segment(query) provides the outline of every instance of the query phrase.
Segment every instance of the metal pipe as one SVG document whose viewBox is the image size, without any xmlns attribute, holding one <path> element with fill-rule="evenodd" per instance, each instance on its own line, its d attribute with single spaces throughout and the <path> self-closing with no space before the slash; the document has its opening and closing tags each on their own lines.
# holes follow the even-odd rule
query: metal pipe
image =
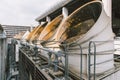
<svg viewBox="0 0 120 80">
<path fill-rule="evenodd" d="M 91 47 L 90 49 L 91 44 L 89 42 L 89 47 L 88 51 L 89 49 L 88 58 L 88 80 L 91 80 L 91 68 L 90 70 L 91 66 L 90 63 L 91 65 L 91 60 L 90 62 L 91 58 Z"/>
<path fill-rule="evenodd" d="M 68 80 L 69 73 L 68 70 L 68 54 L 66 53 L 68 48 L 67 44 L 65 42 L 64 46 L 65 50 L 65 80 Z"/>
<path fill-rule="evenodd" d="M 88 80 L 91 80 L 91 76 L 92 78 L 91 73 L 91 65 L 92 67 L 91 62 L 91 55 L 93 55 L 94 55 L 94 62 L 93 60 L 94 64 L 93 67 L 94 65 L 94 71 L 93 75 L 94 73 L 93 80 L 97 79 L 96 78 L 96 47 L 95 42 L 91 41 L 89 43 L 89 47 L 88 60 Z M 93 54 L 92 54 L 91 50 L 91 46 L 93 43 L 94 50 Z"/>
<path fill-rule="evenodd" d="M 58 59 L 58 55 L 55 55 L 55 60 L 52 62 L 55 64 L 54 67 L 54 72 L 57 72 L 58 71 L 58 67 L 57 66 L 59 62 Z"/>
</svg>

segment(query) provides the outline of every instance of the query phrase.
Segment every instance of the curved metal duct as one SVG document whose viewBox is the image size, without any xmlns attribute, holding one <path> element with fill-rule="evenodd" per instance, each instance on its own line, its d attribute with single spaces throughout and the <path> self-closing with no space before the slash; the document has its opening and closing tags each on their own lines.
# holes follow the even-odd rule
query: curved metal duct
<svg viewBox="0 0 120 80">
<path fill-rule="evenodd" d="M 32 36 L 31 36 L 36 30 L 40 25 L 39 25 L 33 29 L 27 37 L 26 40 L 29 41 Z"/>
<path fill-rule="evenodd" d="M 88 50 L 88 46 L 90 41 L 106 41 L 108 42 L 97 43 L 96 45 L 97 51 L 96 56 L 97 58 L 96 63 L 100 63 L 102 64 L 100 64 L 96 65 L 96 74 L 101 74 L 106 71 L 114 67 L 113 65 L 114 61 L 113 60 L 109 61 L 106 63 L 102 63 L 103 62 L 107 60 L 113 59 L 113 53 L 111 51 L 113 51 L 113 42 L 110 41 L 113 40 L 114 35 L 112 31 L 110 18 L 107 16 L 103 8 L 103 5 L 101 1 L 92 1 L 88 3 L 87 3 L 76 10 L 64 20 L 63 20 L 58 29 L 56 34 L 53 39 L 55 39 L 55 41 L 66 42 L 69 44 L 76 43 L 80 44 L 82 46 L 83 54 L 83 66 L 82 64 L 83 69 L 83 73 L 86 74 L 87 74 L 87 66 Z M 71 71 L 78 75 L 80 74 L 80 56 L 76 55 L 69 55 L 69 67 Z M 71 50 L 74 54 L 79 53 L 81 52 L 78 50 Z M 58 47 L 61 45 L 59 44 L 54 44 L 50 46 Z M 112 53 L 109 53 L 109 52 L 105 54 L 102 52 L 106 52 L 106 51 L 110 51 Z M 75 46 L 71 48 L 78 48 L 78 46 Z M 91 60 L 93 64 L 93 59 L 92 57 Z M 61 49 L 57 49 L 55 50 L 59 50 Z M 62 59 L 63 61 L 64 63 L 64 59 Z M 93 71 L 93 67 L 92 70 L 90 71 Z M 93 57 L 93 55 L 91 56 Z"/>
<path fill-rule="evenodd" d="M 41 48 L 42 47 L 44 46 L 45 48 L 45 46 L 48 40 L 49 42 L 50 38 L 51 40 L 52 38 L 55 34 L 57 30 L 59 25 L 61 22 L 63 18 L 63 15 L 60 15 L 54 19 L 49 23 L 48 24 L 41 33 L 38 39 L 41 43 L 42 44 Z M 41 51 L 41 55 L 42 55 L 48 58 L 48 55 L 46 51 L 42 50 Z M 43 53 L 45 54 L 42 54 Z"/>
<path fill-rule="evenodd" d="M 45 24 L 40 25 L 33 30 L 28 36 L 27 40 L 32 41 L 33 41 L 37 40 L 40 34 L 47 24 L 47 22 L 43 23 Z"/>
<path fill-rule="evenodd" d="M 81 13 L 85 14 L 90 11 L 93 14 L 88 13 L 88 17 L 92 15 L 93 16 L 89 19 L 85 19 L 87 20 L 83 21 L 83 24 L 81 21 L 81 28 L 82 28 L 80 32 L 74 36 L 72 37 L 67 34 L 68 35 L 66 39 L 65 39 L 69 44 L 74 42 L 78 43 L 82 46 L 83 50 L 82 48 L 84 54 L 83 55 L 83 66 L 82 64 L 83 69 L 83 73 L 86 74 L 87 74 L 87 70 L 88 70 L 86 66 L 88 65 L 87 63 L 87 59 L 88 47 L 89 41 L 106 41 L 108 42 L 97 43 L 96 45 L 97 53 L 96 57 L 97 57 L 96 63 L 101 63 L 101 64 L 96 65 L 96 74 L 101 74 L 106 71 L 114 67 L 114 62 L 113 60 L 110 59 L 113 59 L 113 52 L 112 52 L 114 48 L 113 47 L 113 42 L 109 41 L 112 40 L 113 40 L 114 35 L 112 31 L 110 18 L 106 15 L 105 11 L 104 11 L 102 3 L 99 1 L 92 1 L 94 2 L 90 2 L 84 5 L 80 8 L 77 10 L 70 16 L 68 17 L 72 17 L 72 15 L 74 15 L 78 13 L 79 13 L 79 15 L 83 14 Z M 76 55 L 69 56 L 69 67 L 73 70 L 71 71 L 78 73 L 79 75 L 80 67 L 79 69 L 80 65 L 80 56 Z M 62 40 L 62 33 L 60 37 L 61 38 L 57 37 L 56 39 Z M 110 61 L 109 61 L 105 63 L 103 63 L 102 62 L 108 61 L 106 60 L 112 60 Z M 109 51 L 107 55 L 107 53 L 104 54 L 105 51 Z M 73 51 L 74 53 L 77 52 L 81 52 L 76 50 L 77 51 Z M 86 15 L 83 15 L 83 16 L 83 18 L 87 18 L 85 17 Z M 93 54 L 92 57 L 91 61 L 93 61 Z M 72 31 L 71 30 L 69 31 L 68 32 L 68 33 Z M 75 48 L 78 46 L 73 47 Z M 92 70 L 90 71 L 93 71 L 93 67 Z M 66 19 L 69 20 L 69 19 L 70 18 Z M 60 31 L 61 33 L 61 28 Z M 78 12 L 82 12 L 80 13 Z M 93 65 L 93 62 L 92 63 Z"/>
<path fill-rule="evenodd" d="M 38 39 L 38 40 L 43 41 L 47 41 L 48 40 L 55 34 L 56 30 L 61 22 L 63 18 L 63 16 L 61 15 L 57 17 L 49 23 L 48 24 L 41 33 Z"/>
</svg>

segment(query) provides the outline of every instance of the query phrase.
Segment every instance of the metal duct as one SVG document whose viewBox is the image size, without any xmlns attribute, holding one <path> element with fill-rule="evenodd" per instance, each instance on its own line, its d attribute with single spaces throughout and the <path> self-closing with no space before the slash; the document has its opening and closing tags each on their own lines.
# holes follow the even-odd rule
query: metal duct
<svg viewBox="0 0 120 80">
<path fill-rule="evenodd" d="M 45 41 L 48 40 L 55 34 L 56 30 L 61 22 L 63 17 L 62 15 L 61 15 L 57 17 L 48 24 L 41 33 L 38 39 L 39 40 Z"/>
<path fill-rule="evenodd" d="M 28 35 L 27 40 L 30 41 L 38 40 L 38 38 L 40 34 L 47 24 L 47 22 L 43 23 L 45 24 L 40 25 L 37 27 Z"/>
<path fill-rule="evenodd" d="M 36 29 L 41 25 L 39 25 L 33 29 L 27 37 L 26 39 L 27 41 L 31 39 L 29 38 L 33 37 L 31 36 L 34 32 L 35 34 Z"/>
<path fill-rule="evenodd" d="M 81 8 L 77 9 L 81 11 L 82 14 L 82 9 L 86 9 L 87 7 L 89 8 L 85 11 L 87 12 L 87 10 L 88 10 L 92 11 L 93 17 L 95 24 L 91 25 L 92 22 L 93 24 L 93 21 L 88 24 L 87 25 L 88 29 L 84 29 L 83 27 L 83 30 L 87 31 L 85 32 L 79 36 L 78 35 L 75 37 L 68 38 L 65 40 L 69 43 L 75 42 L 80 44 L 81 45 L 83 49 L 82 49 L 84 54 L 87 54 L 88 52 L 88 45 L 90 41 L 102 41 L 104 42 L 102 43 L 97 43 L 96 46 L 97 51 L 96 55 L 97 59 L 96 61 L 98 61 L 95 63 L 101 63 L 103 64 L 100 64 L 96 65 L 96 74 L 101 74 L 106 71 L 114 67 L 114 62 L 113 60 L 110 59 L 113 59 L 113 52 L 112 54 L 113 48 L 114 50 L 113 46 L 113 42 L 110 41 L 113 40 L 114 35 L 112 31 L 110 18 L 106 15 L 105 11 L 104 11 L 102 3 L 99 1 L 92 1 L 94 2 L 90 2 L 84 5 Z M 80 65 L 80 56 L 75 55 L 73 56 L 69 56 L 69 67 L 74 70 L 72 71 L 75 72 L 79 74 L 80 68 L 79 69 Z M 82 64 L 83 69 L 83 73 L 87 74 L 87 70 L 88 70 L 86 66 L 88 65 L 87 62 L 88 57 L 87 55 L 83 55 L 83 66 Z M 105 51 L 111 51 L 111 53 L 107 54 L 104 54 Z M 102 63 L 103 62 L 108 60 L 110 60 L 112 61 L 110 61 L 106 63 Z M 74 53 L 77 52 L 81 52 L 79 51 L 73 51 Z M 89 25 L 93 26 L 90 29 Z M 93 60 L 93 55 L 91 60 L 92 62 Z M 99 13 L 96 13 L 95 10 L 99 12 Z M 95 17 L 97 14 L 98 18 L 97 20 L 97 17 Z M 92 69 L 92 74 L 93 72 L 93 67 Z M 108 42 L 105 42 L 103 41 L 107 41 Z M 98 11 L 101 10 L 101 12 Z M 99 16 L 98 16 L 99 14 L 101 15 Z M 79 15 L 81 15 L 80 13 Z M 93 62 L 92 63 L 93 65 Z"/>
<path fill-rule="evenodd" d="M 103 43 L 97 43 L 96 46 L 97 50 L 96 55 L 97 58 L 96 63 L 100 63 L 102 64 L 100 64 L 96 65 L 96 74 L 101 74 L 106 71 L 114 67 L 113 65 L 114 61 L 113 60 L 109 61 L 106 63 L 102 63 L 103 62 L 107 60 L 113 59 L 113 54 L 112 52 L 108 54 L 106 53 L 107 54 L 102 53 L 108 51 L 113 51 L 113 42 L 110 40 L 113 40 L 114 35 L 112 31 L 111 25 L 111 21 L 109 17 L 106 14 L 103 8 L 103 5 L 101 1 L 92 1 L 88 3 L 87 3 L 76 10 L 65 19 L 63 20 L 58 29 L 56 34 L 53 39 L 55 39 L 55 41 L 66 42 L 69 44 L 76 43 L 81 45 L 84 54 L 82 55 L 83 57 L 83 66 L 82 64 L 83 69 L 83 73 L 86 74 L 87 74 L 87 69 L 88 61 L 87 63 L 88 55 L 88 46 L 90 41 L 98 41 Z M 78 75 L 80 74 L 80 56 L 76 55 L 69 55 L 68 64 L 69 62 L 69 69 L 73 72 Z M 71 50 L 70 52 L 76 53 L 80 53 L 80 50 Z M 61 46 L 59 45 L 61 44 L 54 44 L 50 46 L 57 47 Z M 75 46 L 71 48 L 78 48 L 78 46 Z M 91 58 L 91 61 L 93 61 L 93 58 Z M 61 49 L 57 49 L 55 50 L 59 50 Z M 62 59 L 63 61 L 64 63 L 64 59 Z M 93 67 L 92 70 L 93 72 Z"/>
</svg>

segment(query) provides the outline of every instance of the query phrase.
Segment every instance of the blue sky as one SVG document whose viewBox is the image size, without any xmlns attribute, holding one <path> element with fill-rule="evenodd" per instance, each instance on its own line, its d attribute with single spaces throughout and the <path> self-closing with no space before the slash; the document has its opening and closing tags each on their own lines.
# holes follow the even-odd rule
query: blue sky
<svg viewBox="0 0 120 80">
<path fill-rule="evenodd" d="M 34 20 L 39 16 L 40 16 L 41 13 L 45 11 L 57 2 L 61 0 L 0 0 L 0 24 L 5 25 L 27 25 L 31 26 L 38 25 L 38 23 Z"/>
</svg>

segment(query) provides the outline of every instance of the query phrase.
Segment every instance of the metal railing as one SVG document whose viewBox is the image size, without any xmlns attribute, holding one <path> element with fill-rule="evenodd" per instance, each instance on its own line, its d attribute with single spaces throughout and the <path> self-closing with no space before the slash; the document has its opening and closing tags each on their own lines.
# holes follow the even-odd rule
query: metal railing
<svg viewBox="0 0 120 80">
<path fill-rule="evenodd" d="M 98 65 L 112 61 L 114 62 L 115 59 L 119 59 L 120 58 L 120 54 L 119 56 L 115 56 L 114 58 L 114 54 L 115 50 L 119 50 L 119 48 L 117 49 L 108 50 L 99 52 L 97 52 L 97 46 L 98 44 L 102 44 L 105 43 L 110 42 L 114 44 L 114 41 L 113 40 L 109 41 L 91 41 L 89 42 L 89 46 L 88 53 L 89 51 L 88 56 L 88 80 L 101 80 L 115 73 L 118 68 L 120 68 L 120 64 L 118 67 L 115 67 L 115 66 L 107 71 L 104 72 L 100 75 L 99 73 L 99 77 L 96 72 L 96 67 L 97 69 L 96 65 Z M 95 62 L 97 61 L 97 57 L 96 59 L 98 53 L 99 56 L 99 54 L 103 55 L 101 54 L 107 54 L 105 53 L 109 54 L 113 54 L 113 58 L 111 59 L 106 60 L 101 62 Z M 94 60 L 92 64 L 91 62 L 91 56 L 94 56 L 92 58 L 95 58 L 92 60 Z M 93 72 L 91 75 L 91 66 L 93 68 Z M 116 64 L 112 63 L 110 63 L 114 65 Z M 102 66 L 104 66 L 103 64 Z"/>
<path fill-rule="evenodd" d="M 83 78 L 83 66 L 82 68 L 83 62 L 83 51 L 81 45 L 77 43 L 68 44 L 65 42 L 60 45 L 62 46 L 64 50 L 62 51 L 55 51 L 56 48 L 60 48 L 58 47 L 43 47 L 45 48 L 37 46 L 36 43 L 34 46 L 33 44 L 31 45 L 28 43 L 24 44 L 27 46 L 31 46 L 35 47 L 36 46 L 37 48 L 45 51 L 48 52 L 48 57 L 49 55 L 48 62 L 48 66 L 54 65 L 54 71 L 56 71 L 57 73 L 58 69 L 62 69 L 64 70 L 64 74 L 65 80 L 70 80 L 69 64 L 69 55 L 80 55 L 80 74 L 79 79 L 82 80 Z M 102 54 L 111 52 L 110 53 L 110 55 L 113 51 L 114 53 L 114 50 L 110 50 L 106 51 L 97 52 L 96 46 L 99 44 L 97 43 L 102 44 L 108 42 L 114 42 L 112 41 L 90 41 L 88 45 L 88 61 L 87 59 L 88 65 L 87 67 L 88 71 L 87 69 L 88 73 L 88 78 L 86 79 L 90 80 L 94 80 L 98 79 L 96 75 L 96 65 L 109 62 L 110 61 L 115 60 L 113 59 L 107 60 L 103 62 L 96 63 L 96 54 L 100 53 Z M 59 62 L 58 58 L 60 57 L 64 57 L 65 59 L 65 63 L 64 67 L 59 66 Z M 79 53 L 75 54 L 71 52 L 70 54 L 70 50 L 79 50 Z M 55 45 L 56 43 L 60 43 L 62 42 L 56 41 L 55 42 L 53 41 L 46 41 L 46 43 L 53 42 Z M 55 57 L 54 61 L 51 61 L 51 55 L 55 55 Z M 93 56 L 93 58 L 94 58 L 92 62 L 94 63 L 91 63 L 91 56 Z M 91 67 L 93 67 L 93 74 L 91 74 Z M 72 49 L 74 48 L 70 48 L 73 46 L 77 46 L 79 47 Z M 120 57 L 115 57 L 115 59 L 116 59 L 120 58 Z M 53 48 L 53 50 L 52 50 L 48 48 Z M 56 77 L 55 77 L 56 79 L 58 78 Z"/>
<path fill-rule="evenodd" d="M 62 54 L 64 52 L 58 51 L 54 51 L 55 48 L 58 48 L 56 47 L 45 47 L 45 48 L 35 45 L 37 44 L 33 45 L 34 44 L 31 45 L 29 43 L 23 44 L 21 44 L 25 46 L 24 47 L 28 46 L 32 46 L 33 48 L 36 47 L 37 49 L 35 51 L 35 48 L 34 51 L 35 55 L 36 53 L 35 52 L 38 52 L 36 51 L 37 50 L 40 49 L 40 51 L 43 50 L 49 53 L 47 53 L 48 55 L 48 65 L 47 66 L 48 68 L 52 66 L 53 64 L 54 68 L 54 71 L 57 72 L 59 67 L 58 64 L 59 60 L 58 62 L 58 57 L 59 57 L 63 56 L 68 57 Z M 68 78 L 66 75 L 69 73 L 67 71 L 69 70 L 64 70 L 65 72 L 65 77 Z M 55 57 L 54 61 L 51 60 L 51 56 L 54 55 L 55 55 Z M 53 48 L 53 50 L 48 49 L 50 48 Z M 65 69 L 68 69 L 66 65 Z M 49 42 L 54 42 L 52 41 L 46 41 Z M 53 43 L 57 43 L 59 42 L 55 42 Z M 53 77 L 58 78 L 56 76 Z M 66 61 L 65 59 L 66 63 L 68 62 Z"/>
</svg>

